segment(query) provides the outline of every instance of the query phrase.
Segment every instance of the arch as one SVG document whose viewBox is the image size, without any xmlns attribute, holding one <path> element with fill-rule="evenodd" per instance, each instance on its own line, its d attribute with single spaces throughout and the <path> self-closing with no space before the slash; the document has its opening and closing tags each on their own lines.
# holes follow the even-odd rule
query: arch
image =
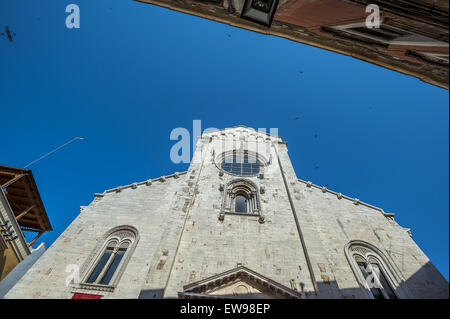
<svg viewBox="0 0 450 319">
<path fill-rule="evenodd" d="M 104 240 L 105 240 L 111 237 L 115 237 L 126 238 L 128 234 L 128 237 L 134 237 L 136 240 L 138 237 L 138 231 L 134 226 L 128 225 L 121 225 L 113 228 L 106 232 L 103 236 Z"/>
<path fill-rule="evenodd" d="M 107 288 L 114 289 L 123 273 L 136 246 L 139 239 L 138 231 L 135 227 L 128 225 L 123 225 L 112 228 L 102 236 L 102 240 L 98 242 L 88 259 L 82 272 L 81 288 L 96 289 L 104 290 Z"/>
<path fill-rule="evenodd" d="M 240 187 L 246 188 L 251 190 L 252 191 L 257 191 L 257 186 L 253 181 L 243 178 L 238 178 L 230 181 L 226 184 L 226 188 L 229 189 Z"/>
<path fill-rule="evenodd" d="M 258 192 L 256 184 L 249 180 L 240 178 L 241 179 L 235 179 L 227 183 L 224 192 L 223 200 L 222 205 L 222 211 L 232 213 L 237 213 L 260 214 L 260 201 Z M 239 202 L 235 200 L 239 197 L 237 196 L 241 196 L 245 197 L 246 201 L 247 209 L 246 207 L 245 212 L 237 209 L 236 206 Z"/>
<path fill-rule="evenodd" d="M 381 250 L 372 244 L 361 240 L 352 240 L 345 246 L 344 251 L 347 259 L 358 283 L 369 299 L 381 298 L 380 299 L 406 298 L 407 296 L 402 286 L 404 281 L 400 275 L 400 273 L 391 258 Z"/>
</svg>

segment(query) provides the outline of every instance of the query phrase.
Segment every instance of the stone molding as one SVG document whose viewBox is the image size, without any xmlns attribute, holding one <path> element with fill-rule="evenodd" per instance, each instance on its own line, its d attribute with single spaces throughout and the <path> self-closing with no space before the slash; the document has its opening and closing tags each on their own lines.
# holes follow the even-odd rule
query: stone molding
<svg viewBox="0 0 450 319">
<path fill-rule="evenodd" d="M 117 285 L 132 255 L 139 240 L 139 235 L 137 230 L 135 227 L 128 225 L 122 225 L 110 229 L 97 243 L 95 247 L 82 266 L 80 272 L 80 276 L 81 282 L 77 284 L 72 284 L 72 287 L 76 289 L 84 289 L 106 291 L 113 291 Z M 113 242 L 117 243 L 115 245 L 116 249 L 123 245 L 127 245 L 127 250 L 111 280 L 111 284 L 106 285 L 95 283 L 86 283 L 89 277 L 99 261 L 108 245 Z"/>
<path fill-rule="evenodd" d="M 344 252 L 350 266 L 361 289 L 369 299 L 374 299 L 366 280 L 363 276 L 357 264 L 357 258 L 358 258 L 367 262 L 371 260 L 376 260 L 382 268 L 383 273 L 394 291 L 397 297 L 401 299 L 410 298 L 410 294 L 404 286 L 404 281 L 405 281 L 395 263 L 386 252 L 385 253 L 374 245 L 362 240 L 351 240 L 344 248 Z"/>
<path fill-rule="evenodd" d="M 213 276 L 187 285 L 183 286 L 183 292 L 178 293 L 179 298 L 185 299 L 196 298 L 232 298 L 228 296 L 224 297 L 219 295 L 209 295 L 208 292 L 220 287 L 222 287 L 237 280 L 243 280 L 251 282 L 260 287 L 273 297 L 277 298 L 296 299 L 301 299 L 301 293 L 263 276 L 243 266 L 238 267 L 230 270 Z"/>
<path fill-rule="evenodd" d="M 249 216 L 257 216 L 260 223 L 264 223 L 265 219 L 261 212 L 260 193 L 256 184 L 248 179 L 242 178 L 230 180 L 226 185 L 221 184 L 219 188 L 222 194 L 222 200 L 221 211 L 219 215 L 219 220 L 223 221 L 226 214 L 232 215 Z M 234 203 L 234 199 L 236 195 L 241 193 L 245 195 L 249 203 L 249 208 L 247 213 L 239 213 L 234 211 L 233 207 Z"/>
</svg>

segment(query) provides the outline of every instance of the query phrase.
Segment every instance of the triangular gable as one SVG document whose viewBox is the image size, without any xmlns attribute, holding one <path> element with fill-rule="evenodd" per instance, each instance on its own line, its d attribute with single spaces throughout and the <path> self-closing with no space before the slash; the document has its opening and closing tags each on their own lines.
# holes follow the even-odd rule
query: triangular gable
<svg viewBox="0 0 450 319">
<path fill-rule="evenodd" d="M 264 299 L 268 298 L 273 299 L 283 299 L 302 298 L 300 293 L 272 280 L 265 277 L 243 266 L 241 266 L 225 272 L 187 285 L 183 287 L 183 291 L 178 294 L 179 298 L 187 299 L 196 298 L 231 298 Z"/>
</svg>

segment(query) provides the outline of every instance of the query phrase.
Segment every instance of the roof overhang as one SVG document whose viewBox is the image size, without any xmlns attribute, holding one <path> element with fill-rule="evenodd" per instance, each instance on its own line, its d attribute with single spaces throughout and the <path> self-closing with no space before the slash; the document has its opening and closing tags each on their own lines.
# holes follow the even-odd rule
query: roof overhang
<svg viewBox="0 0 450 319">
<path fill-rule="evenodd" d="M 22 230 L 27 231 L 32 231 L 40 233 L 53 230 L 52 228 L 33 176 L 31 170 L 0 165 L 0 185 L 3 190 L 18 223 Z"/>
<path fill-rule="evenodd" d="M 151 4 L 196 16 L 263 34 L 276 36 L 316 47 L 352 57 L 408 75 L 416 77 L 425 82 L 447 89 L 449 88 L 448 73 L 448 67 L 434 67 L 426 66 L 396 57 L 383 51 L 378 51 L 367 46 L 359 44 L 354 41 L 350 41 L 324 36 L 298 24 L 293 24 L 281 19 L 277 13 L 270 27 L 259 24 L 242 18 L 238 11 L 230 12 L 220 3 L 204 1 L 182 0 L 133 0 L 139 2 Z M 356 5 L 362 6 L 366 3 L 362 0 L 359 1 L 353 0 L 344 2 L 350 2 Z M 280 1 L 279 8 L 285 5 L 292 3 L 292 1 Z M 381 1 L 380 5 L 386 3 Z"/>
</svg>

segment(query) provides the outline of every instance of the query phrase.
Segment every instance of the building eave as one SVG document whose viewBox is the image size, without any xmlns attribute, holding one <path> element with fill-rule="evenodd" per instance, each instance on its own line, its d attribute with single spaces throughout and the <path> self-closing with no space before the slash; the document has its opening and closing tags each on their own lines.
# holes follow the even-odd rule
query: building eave
<svg viewBox="0 0 450 319">
<path fill-rule="evenodd" d="M 183 175 L 187 174 L 187 170 L 183 172 L 176 172 L 170 175 L 163 176 L 157 177 L 159 178 L 149 179 L 144 181 L 132 183 L 127 185 L 121 186 L 106 190 L 102 193 L 96 193 L 95 192 L 94 197 L 102 197 L 108 193 L 119 192 L 125 189 L 131 188 L 135 188 L 142 185 L 149 185 L 156 181 L 165 182 L 166 180 L 167 179 L 172 178 L 176 179 Z"/>
<path fill-rule="evenodd" d="M 231 14 L 223 7 L 206 2 L 202 3 L 196 3 L 191 1 L 169 0 L 133 0 L 138 2 L 155 5 L 176 11 L 192 15 L 263 34 L 276 36 L 300 43 L 348 56 L 367 62 L 407 75 L 415 77 L 423 81 L 448 90 L 449 86 L 448 75 L 442 76 L 431 71 L 424 73 L 420 64 L 413 63 L 409 61 L 396 58 L 378 51 L 374 51 L 354 43 L 347 43 L 344 41 L 338 41 L 315 34 L 302 27 L 280 22 L 275 19 L 270 27 L 265 26 L 240 18 L 238 13 Z"/>
<path fill-rule="evenodd" d="M 3 165 L 0 165 L 0 185 L 5 191 L 5 195 L 9 202 L 13 203 L 13 211 L 16 218 L 17 216 L 19 225 L 24 229 L 31 229 L 34 231 L 44 232 L 53 230 L 45 208 L 37 186 L 31 170 Z M 26 215 L 21 213 L 25 211 L 29 211 Z M 22 204 L 22 208 L 17 206 Z"/>
<path fill-rule="evenodd" d="M 298 181 L 304 184 L 308 187 L 310 187 L 321 190 L 324 193 L 329 193 L 337 196 L 338 199 L 343 199 L 351 201 L 353 204 L 358 205 L 364 206 L 377 211 L 381 213 L 384 216 L 388 218 L 392 218 L 393 219 L 395 215 L 394 213 L 388 213 L 384 212 L 384 210 L 380 208 L 361 201 L 359 199 L 350 197 L 329 189 L 323 186 L 316 185 L 309 181 L 301 180 L 303 179 L 298 179 Z"/>
</svg>

